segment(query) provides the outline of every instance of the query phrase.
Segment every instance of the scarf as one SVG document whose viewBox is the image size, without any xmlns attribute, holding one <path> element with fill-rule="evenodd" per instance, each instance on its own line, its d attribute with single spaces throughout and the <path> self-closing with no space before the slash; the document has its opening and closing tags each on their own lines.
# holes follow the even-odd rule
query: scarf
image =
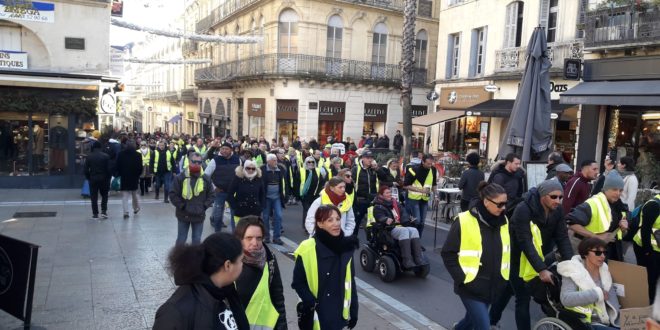
<svg viewBox="0 0 660 330">
<path fill-rule="evenodd" d="M 345 237 L 343 231 L 341 231 L 340 235 L 335 237 L 326 231 L 322 229 L 316 231 L 314 235 L 320 242 L 337 255 L 339 255 L 344 252 L 352 250 L 355 248 L 355 244 L 349 238 Z"/>
<path fill-rule="evenodd" d="M 301 194 L 301 197 L 306 195 L 311 185 L 312 180 L 312 176 L 314 172 L 314 170 L 312 170 L 306 169 L 307 173 L 306 180 L 305 180 Z"/>
<path fill-rule="evenodd" d="M 635 171 L 630 171 L 626 170 L 624 171 L 619 171 L 619 172 L 622 177 L 622 178 L 626 178 L 628 176 L 636 174 L 633 172 Z"/>
<path fill-rule="evenodd" d="M 395 223 L 400 223 L 401 215 L 398 203 L 393 199 L 389 200 L 389 201 L 385 199 L 381 196 L 378 196 L 376 201 L 375 202 L 382 205 L 389 209 L 391 209 L 394 219 Z"/>
<path fill-rule="evenodd" d="M 254 252 L 244 251 L 243 263 L 247 265 L 256 267 L 260 269 L 263 269 L 267 259 L 266 250 L 262 244 L 262 248 L 258 251 Z"/>
<path fill-rule="evenodd" d="M 331 201 L 333 205 L 337 206 L 341 203 L 346 199 L 346 195 L 345 194 L 340 196 L 335 193 L 328 187 L 326 187 L 325 190 L 325 192 Z"/>
<path fill-rule="evenodd" d="M 496 216 L 490 213 L 483 203 L 481 201 L 476 204 L 476 209 L 479 216 L 485 223 L 492 227 L 500 226 L 506 223 L 505 212 L 503 212 L 500 216 Z"/>
</svg>

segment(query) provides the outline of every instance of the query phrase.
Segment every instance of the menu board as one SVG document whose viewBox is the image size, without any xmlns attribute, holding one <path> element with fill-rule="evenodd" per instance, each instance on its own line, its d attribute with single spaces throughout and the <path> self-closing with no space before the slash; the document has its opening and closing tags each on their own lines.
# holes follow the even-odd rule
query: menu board
<svg viewBox="0 0 660 330">
<path fill-rule="evenodd" d="M 544 181 L 547 174 L 547 162 L 539 161 L 528 161 L 530 162 L 525 162 L 525 166 L 527 183 L 527 190 L 533 187 L 535 187 L 540 183 Z"/>
</svg>

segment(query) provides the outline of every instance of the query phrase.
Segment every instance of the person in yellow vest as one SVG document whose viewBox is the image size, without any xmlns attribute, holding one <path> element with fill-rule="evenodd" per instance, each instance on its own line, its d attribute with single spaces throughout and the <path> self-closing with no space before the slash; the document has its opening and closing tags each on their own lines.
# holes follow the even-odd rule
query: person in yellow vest
<svg viewBox="0 0 660 330">
<path fill-rule="evenodd" d="M 196 152 L 202 156 L 202 159 L 207 159 L 206 155 L 208 150 L 206 144 L 205 146 L 203 138 L 199 137 L 198 137 L 194 140 L 194 144 L 192 147 L 195 151 Z"/>
<path fill-rule="evenodd" d="M 299 191 L 299 196 L 302 203 L 303 210 L 302 219 L 302 226 L 303 230 L 307 231 L 305 224 L 309 209 L 314 201 L 319 197 L 321 192 L 324 187 L 326 181 L 326 177 L 323 173 L 317 166 L 314 157 L 310 156 L 305 159 L 304 168 L 300 170 Z"/>
<path fill-rule="evenodd" d="M 583 203 L 574 208 L 565 218 L 576 239 L 579 240 L 590 237 L 597 237 L 608 243 L 608 253 L 607 258 L 612 260 L 623 261 L 623 250 L 621 244 L 621 239 L 628 228 L 627 214 L 628 210 L 627 207 L 620 199 L 624 184 L 623 180 L 619 174 L 613 171 L 605 179 L 602 191 L 588 199 Z"/>
<path fill-rule="evenodd" d="M 291 287 L 295 290 L 301 301 L 296 307 L 299 314 L 299 329 L 304 330 L 340 330 L 346 327 L 354 329 L 358 320 L 358 297 L 355 284 L 353 255 L 358 241 L 351 236 L 345 236 L 341 228 L 341 212 L 335 205 L 321 205 L 315 213 L 315 223 L 314 236 L 302 242 L 294 252 L 295 262 Z"/>
<path fill-rule="evenodd" d="M 405 203 L 407 209 L 411 217 L 415 219 L 420 236 L 422 235 L 428 207 L 428 202 L 433 188 L 437 185 L 434 172 L 434 160 L 433 156 L 429 154 L 424 154 L 421 160 L 421 164 L 416 166 L 410 167 L 406 172 L 403 185 L 404 189 L 408 191 Z"/>
<path fill-rule="evenodd" d="M 277 260 L 274 255 L 263 241 L 265 230 L 262 219 L 255 216 L 248 216 L 240 219 L 234 231 L 234 236 L 241 241 L 243 249 L 243 269 L 240 276 L 235 282 L 240 301 L 245 308 L 250 326 L 259 329 L 266 329 L 287 330 L 287 324 L 285 310 L 285 301 L 280 271 Z"/>
<path fill-rule="evenodd" d="M 328 181 L 320 195 L 311 205 L 308 211 L 305 225 L 307 232 L 311 235 L 313 235 L 315 226 L 315 219 L 314 217 L 317 209 L 322 205 L 333 205 L 339 208 L 341 215 L 341 226 L 342 230 L 346 236 L 351 236 L 355 228 L 355 218 L 352 207 L 352 199 L 348 198 L 345 191 L 347 185 L 341 177 L 334 177 Z"/>
<path fill-rule="evenodd" d="M 651 199 L 645 202 L 640 211 L 640 218 L 639 229 L 634 236 L 633 240 L 634 244 L 633 247 L 638 265 L 646 267 L 648 276 L 647 276 L 649 287 L 649 297 L 652 304 L 656 295 L 656 287 L 660 273 L 660 246 L 656 237 L 657 232 L 660 228 L 660 193 Z M 655 301 L 660 305 L 660 301 Z"/>
<path fill-rule="evenodd" d="M 347 196 L 347 199 L 354 201 L 355 197 L 355 189 L 353 181 L 352 173 L 351 169 L 347 168 L 340 170 L 337 176 L 343 179 L 346 184 L 345 192 Z"/>
<path fill-rule="evenodd" d="M 140 178 L 139 182 L 141 195 L 142 196 L 149 192 L 149 188 L 152 174 L 151 167 L 151 154 L 152 154 L 151 150 L 148 146 L 146 141 L 140 141 L 140 148 L 138 151 L 141 156 L 143 168 Z"/>
<path fill-rule="evenodd" d="M 339 157 L 335 156 L 334 158 L 330 159 L 329 163 L 330 163 L 329 169 L 328 170 L 328 174 L 329 178 L 335 177 L 342 168 L 343 160 Z"/>
<path fill-rule="evenodd" d="M 152 166 L 155 179 L 155 199 L 159 200 L 160 187 L 163 186 L 164 196 L 164 203 L 169 203 L 168 195 L 172 181 L 173 158 L 171 152 L 166 148 L 164 139 L 158 142 L 156 150 L 153 153 L 153 161 Z"/>
<path fill-rule="evenodd" d="M 564 220 L 562 206 L 563 188 L 559 180 L 545 180 L 522 196 L 523 200 L 517 205 L 510 220 L 511 250 L 511 269 L 510 284 L 507 288 L 492 305 L 489 313 L 491 325 L 497 325 L 512 295 L 516 296 L 516 325 L 519 330 L 531 330 L 531 321 L 529 309 L 530 301 L 530 295 L 541 296 L 545 302 L 546 288 L 544 284 L 555 284 L 547 267 L 555 261 L 553 251 L 555 247 L 561 256 L 561 260 L 569 260 L 574 255 L 568 235 L 567 226 Z"/>
<path fill-rule="evenodd" d="M 507 199 L 506 191 L 502 186 L 492 183 L 481 182 L 478 187 L 479 199 L 474 207 L 468 211 L 460 213 L 457 220 L 452 224 L 441 253 L 445 267 L 450 274 L 454 282 L 454 291 L 460 298 L 466 309 L 465 317 L 461 321 L 454 325 L 454 329 L 461 330 L 473 329 L 478 330 L 490 330 L 491 326 L 488 311 L 489 306 L 505 288 L 510 274 L 510 238 L 508 224 L 505 214 Z"/>
<path fill-rule="evenodd" d="M 592 329 L 599 330 L 613 330 L 619 328 L 619 304 L 616 291 L 612 281 L 612 277 L 605 262 L 608 247 L 608 243 L 596 237 L 589 237 L 582 240 L 578 246 L 578 254 L 570 260 L 560 262 L 557 266 L 557 271 L 562 277 L 560 300 L 565 309 L 584 315 L 583 321 Z"/>
</svg>

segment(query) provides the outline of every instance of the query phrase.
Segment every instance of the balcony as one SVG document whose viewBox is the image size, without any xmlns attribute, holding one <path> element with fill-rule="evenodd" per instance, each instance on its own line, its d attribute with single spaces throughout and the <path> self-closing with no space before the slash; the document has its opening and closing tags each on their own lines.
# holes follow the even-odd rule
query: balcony
<svg viewBox="0 0 660 330">
<path fill-rule="evenodd" d="M 523 71 L 525 69 L 527 52 L 526 46 L 522 47 L 510 48 L 495 51 L 496 62 L 495 73 Z M 552 68 L 563 70 L 564 59 L 578 58 L 583 59 L 583 46 L 581 40 L 572 40 L 574 41 L 562 42 L 557 42 L 548 44 L 548 55 L 552 64 Z"/>
<path fill-rule="evenodd" d="M 397 12 L 402 13 L 405 5 L 405 0 L 336 0 L 342 2 L 351 3 L 375 7 L 383 9 L 392 10 Z M 432 18 L 432 0 L 418 0 L 417 9 L 419 18 L 420 17 Z"/>
<path fill-rule="evenodd" d="M 261 0 L 228 0 L 211 11 L 211 13 L 200 21 L 196 23 L 196 33 L 206 33 L 212 28 L 218 24 L 223 20 L 234 13 Z"/>
<path fill-rule="evenodd" d="M 170 103 L 178 103 L 179 101 L 179 96 L 177 91 L 167 91 L 165 92 L 153 92 L 146 95 L 144 99 L 151 100 L 163 100 Z"/>
<path fill-rule="evenodd" d="M 584 45 L 586 50 L 594 50 L 610 48 L 625 48 L 656 44 L 660 43 L 660 9 L 655 5 L 647 3 L 642 3 L 641 5 L 625 6 L 595 10 L 587 13 L 585 23 L 585 32 Z"/>
<path fill-rule="evenodd" d="M 400 83 L 401 72 L 398 65 L 390 64 L 379 64 L 368 62 L 299 54 L 267 54 L 195 70 L 195 81 L 197 85 L 228 82 L 237 80 L 260 79 L 265 76 L 305 78 L 326 81 L 341 81 L 359 83 L 375 83 L 394 86 Z M 417 72 L 415 82 L 419 84 L 425 84 L 427 80 L 427 70 L 423 69 Z"/>
<path fill-rule="evenodd" d="M 186 56 L 197 52 L 198 48 L 198 41 L 186 40 L 183 43 L 182 48 L 182 52 L 184 56 Z"/>
<path fill-rule="evenodd" d="M 188 88 L 180 91 L 180 97 L 181 101 L 186 102 L 197 102 L 198 95 L 197 90 L 196 88 Z"/>
</svg>

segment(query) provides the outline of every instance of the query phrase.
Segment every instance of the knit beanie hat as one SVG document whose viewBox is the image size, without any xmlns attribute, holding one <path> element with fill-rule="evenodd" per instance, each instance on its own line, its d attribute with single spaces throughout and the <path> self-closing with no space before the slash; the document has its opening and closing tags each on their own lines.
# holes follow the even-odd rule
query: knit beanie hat
<svg viewBox="0 0 660 330">
<path fill-rule="evenodd" d="M 624 182 L 622 177 L 615 171 L 611 171 L 605 178 L 603 186 L 603 191 L 611 189 L 623 189 L 624 185 Z"/>
<path fill-rule="evenodd" d="M 539 192 L 540 196 L 544 196 L 549 194 L 554 191 L 563 191 L 563 188 L 560 182 L 557 180 L 549 179 L 551 180 L 546 180 L 537 185 L 537 191 Z"/>
</svg>

